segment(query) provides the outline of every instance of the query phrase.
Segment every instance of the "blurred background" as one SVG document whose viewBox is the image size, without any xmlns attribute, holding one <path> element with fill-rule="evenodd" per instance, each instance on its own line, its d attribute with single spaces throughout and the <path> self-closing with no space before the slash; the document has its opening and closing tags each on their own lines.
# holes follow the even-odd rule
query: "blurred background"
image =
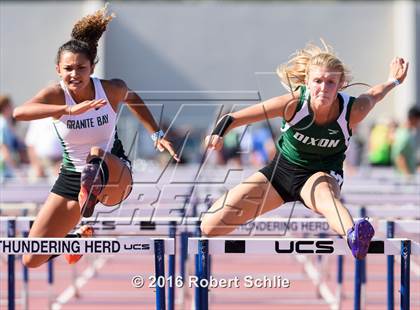
<svg viewBox="0 0 420 310">
<path fill-rule="evenodd" d="M 174 166 L 167 153 L 157 153 L 147 131 L 123 104 L 119 108 L 118 133 L 135 168 L 133 192 L 123 204 L 110 208 L 97 207 L 94 218 L 143 216 L 150 220 L 181 216 L 196 216 L 207 210 L 218 197 L 269 162 L 276 152 L 275 143 L 280 133 L 281 119 L 277 118 L 233 130 L 225 138 L 222 152 L 205 153 L 203 141 L 222 114 L 249 106 L 286 92 L 275 73 L 277 66 L 288 61 L 290 55 L 310 42 L 321 45 L 321 38 L 333 47 L 341 60 L 352 70 L 353 81 L 373 85 L 387 81 L 390 62 L 394 56 L 402 56 L 411 63 L 406 81 L 381 101 L 353 133 L 345 164 L 345 179 L 341 197 L 355 217 L 368 216 L 373 219 L 378 239 L 386 236 L 379 220 L 400 219 L 416 220 L 412 226 L 402 222 L 394 235 L 420 241 L 419 225 L 420 101 L 420 1 L 256 1 L 151 1 L 109 1 L 108 11 L 117 14 L 100 41 L 95 76 L 106 79 L 121 78 L 141 96 L 176 147 L 183 164 Z M 46 86 L 59 81 L 54 67 L 58 47 L 68 40 L 74 23 L 84 16 L 104 7 L 105 1 L 0 1 L 0 234 L 6 234 L 6 216 L 34 216 L 42 206 L 59 171 L 62 151 L 50 119 L 17 123 L 12 117 L 13 108 L 22 104 Z M 112 257 L 101 255 L 91 258 L 87 256 L 71 268 L 61 259 L 55 260 L 55 281 L 49 281 L 52 268 L 31 271 L 29 287 L 17 280 L 16 309 L 28 309 L 28 299 L 32 309 L 155 309 L 154 290 L 146 287 L 142 290 L 133 289 L 129 278 L 137 273 L 149 276 L 153 271 L 152 261 L 137 255 Z M 293 289 L 285 290 L 211 290 L 212 309 L 279 309 L 282 303 L 285 309 L 352 309 L 354 260 L 346 256 L 344 286 L 338 280 L 332 258 L 283 256 L 280 261 L 278 257 L 257 256 L 235 261 L 229 256 L 212 257 L 213 274 L 225 277 L 249 272 L 258 275 L 277 273 L 293 280 Z M 386 257 L 382 255 L 369 260 L 367 267 L 369 274 L 363 309 L 376 310 L 385 309 L 387 283 L 384 278 Z M 253 236 L 297 236 L 295 232 L 269 221 L 241 231 Z M 420 308 L 420 260 L 411 259 L 411 272 L 412 308 Z M 264 215 L 276 220 L 282 217 L 316 217 L 314 213 L 291 204 Z M 6 306 L 6 283 L 11 277 L 6 268 L 6 255 L 0 255 L 0 306 Z M 193 309 L 194 291 L 188 288 L 177 291 L 177 309 Z M 154 235 L 149 228 L 139 232 L 139 224 L 115 225 L 130 234 Z M 399 304 L 399 265 L 395 264 L 395 305 Z M 326 236 L 325 231 L 310 230 L 299 232 L 299 237 Z M 367 90 L 367 86 L 352 86 L 345 91 L 354 97 Z M 184 272 L 192 273 L 194 259 L 191 254 Z M 21 280 L 25 271 L 17 266 L 16 277 Z M 97 229 L 98 235 L 109 233 L 105 225 Z"/>
<path fill-rule="evenodd" d="M 347 157 L 349 166 L 356 168 L 360 165 L 393 165 L 392 148 L 398 127 L 406 126 L 408 110 L 419 103 L 420 64 L 417 60 L 420 50 L 420 1 L 109 1 L 108 11 L 117 14 L 99 43 L 99 61 L 94 74 L 101 78 L 121 78 L 135 91 L 141 95 L 179 150 L 185 163 L 197 163 L 201 161 L 202 140 L 210 131 L 221 113 L 244 107 L 286 92 L 275 73 L 277 66 L 287 61 L 290 55 L 310 42 L 320 44 L 320 37 L 333 46 L 338 55 L 352 70 L 353 82 L 361 82 L 373 85 L 387 80 L 390 60 L 398 54 L 410 62 L 409 74 L 404 85 L 395 89 L 378 105 L 356 131 Z M 105 1 L 0 1 L 0 94 L 12 107 L 23 104 L 45 86 L 59 81 L 55 71 L 55 57 L 58 47 L 69 39 L 73 24 L 81 17 L 103 7 Z M 14 175 L 35 178 L 54 173 L 60 152 L 48 138 L 42 139 L 45 145 L 36 147 L 41 142 L 37 133 L 51 129 L 48 122 L 33 129 L 25 122 L 16 123 L 11 119 L 7 108 L 1 107 L 3 122 L 8 124 L 8 138 L 3 132 L 1 163 L 2 178 Z M 226 138 L 226 149 L 215 157 L 213 162 L 222 164 L 232 160 L 235 164 L 261 166 L 269 160 L 275 151 L 274 143 L 279 133 L 280 119 L 239 129 Z M 146 163 L 150 160 L 168 160 L 164 155 L 156 153 L 144 127 L 122 106 L 118 126 L 118 130 L 131 159 Z M 420 161 L 418 122 L 409 128 L 415 142 L 416 162 Z M 366 86 L 354 86 L 345 91 L 354 96 L 366 90 Z M 42 171 L 45 159 L 48 158 L 48 171 Z"/>
</svg>

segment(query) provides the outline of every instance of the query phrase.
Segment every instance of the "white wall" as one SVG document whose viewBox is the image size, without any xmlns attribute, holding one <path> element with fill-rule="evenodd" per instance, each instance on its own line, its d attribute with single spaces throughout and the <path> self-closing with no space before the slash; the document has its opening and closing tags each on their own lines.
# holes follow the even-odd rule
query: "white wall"
<svg viewBox="0 0 420 310">
<path fill-rule="evenodd" d="M 49 83 L 58 79 L 55 70 L 55 59 L 58 47 L 70 39 L 71 28 L 73 24 L 80 16 L 82 9 L 82 2 L 64 2 L 60 3 L 44 2 L 1 1 L 0 6 L 0 93 L 7 93 L 12 96 L 16 104 L 21 104 Z"/>
<path fill-rule="evenodd" d="M 265 98 L 285 93 L 274 74 L 256 74 L 256 72 L 273 72 L 280 63 L 287 61 L 290 54 L 310 41 L 318 43 L 321 37 L 334 46 L 339 56 L 352 69 L 355 82 L 364 82 L 372 85 L 387 80 L 389 63 L 394 55 L 394 6 L 392 2 L 319 2 L 238 2 L 215 2 L 146 2 L 141 4 L 133 2 L 111 2 L 111 8 L 118 15 L 109 29 L 106 46 L 106 75 L 110 77 L 123 77 L 134 90 L 259 90 Z M 375 108 L 369 119 L 394 116 L 397 109 L 391 95 Z M 215 116 L 211 113 L 201 113 L 198 109 L 192 122 L 199 126 L 206 126 Z M 165 106 L 163 119 L 169 119 L 178 110 L 180 103 L 174 102 Z M 348 91 L 354 95 L 364 91 L 366 87 L 353 87 Z"/>
</svg>

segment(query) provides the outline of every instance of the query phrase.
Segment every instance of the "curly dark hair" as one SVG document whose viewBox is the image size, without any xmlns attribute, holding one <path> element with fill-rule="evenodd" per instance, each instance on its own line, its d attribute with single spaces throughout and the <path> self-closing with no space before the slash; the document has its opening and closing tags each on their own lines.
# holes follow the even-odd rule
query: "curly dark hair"
<svg viewBox="0 0 420 310">
<path fill-rule="evenodd" d="M 98 42 L 102 35 L 105 31 L 108 24 L 115 16 L 115 14 L 107 15 L 107 4 L 105 7 L 90 15 L 84 17 L 75 23 L 71 35 L 71 39 L 62 45 L 58 50 L 56 58 L 56 63 L 58 64 L 61 56 L 64 51 L 68 51 L 74 53 L 81 53 L 86 55 L 92 64 L 96 64 L 98 62 L 97 57 L 97 50 Z"/>
</svg>

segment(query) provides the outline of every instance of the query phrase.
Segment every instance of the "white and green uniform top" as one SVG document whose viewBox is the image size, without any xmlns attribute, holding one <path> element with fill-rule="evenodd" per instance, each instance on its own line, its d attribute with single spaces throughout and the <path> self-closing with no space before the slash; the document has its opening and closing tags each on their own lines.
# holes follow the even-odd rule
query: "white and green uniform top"
<svg viewBox="0 0 420 310">
<path fill-rule="evenodd" d="M 79 115 L 64 115 L 59 119 L 53 121 L 54 127 L 63 147 L 63 159 L 61 168 L 70 171 L 81 172 L 86 163 L 86 159 L 90 152 L 91 146 L 97 146 L 106 151 L 110 150 L 115 143 L 116 135 L 115 129 L 116 125 L 116 114 L 108 100 L 103 88 L 100 79 L 92 77 L 95 91 L 95 100 L 105 99 L 108 103 L 98 109 L 92 109 Z M 65 94 L 65 104 L 71 106 L 76 104 L 63 81 L 59 82 Z"/>
<path fill-rule="evenodd" d="M 350 111 L 355 98 L 343 93 L 338 93 L 339 104 L 340 106 L 338 119 L 326 125 L 317 125 L 314 121 L 314 114 L 310 107 L 310 91 L 304 86 L 300 86 L 300 98 L 294 115 L 289 121 L 283 120 L 281 129 L 283 133 L 278 140 L 277 147 L 285 159 L 292 163 L 310 170 L 342 170 L 345 153 L 349 143 L 352 133 L 349 124 Z"/>
</svg>

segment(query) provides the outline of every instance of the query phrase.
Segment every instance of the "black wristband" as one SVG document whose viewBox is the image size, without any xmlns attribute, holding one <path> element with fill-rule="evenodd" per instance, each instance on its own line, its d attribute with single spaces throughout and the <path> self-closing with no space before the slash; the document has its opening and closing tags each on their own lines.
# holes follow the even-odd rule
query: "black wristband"
<svg viewBox="0 0 420 310">
<path fill-rule="evenodd" d="M 212 135 L 217 135 L 221 137 L 223 137 L 229 126 L 233 123 L 234 119 L 235 118 L 228 114 L 226 115 L 225 115 L 217 122 L 216 126 L 212 132 Z"/>
</svg>

